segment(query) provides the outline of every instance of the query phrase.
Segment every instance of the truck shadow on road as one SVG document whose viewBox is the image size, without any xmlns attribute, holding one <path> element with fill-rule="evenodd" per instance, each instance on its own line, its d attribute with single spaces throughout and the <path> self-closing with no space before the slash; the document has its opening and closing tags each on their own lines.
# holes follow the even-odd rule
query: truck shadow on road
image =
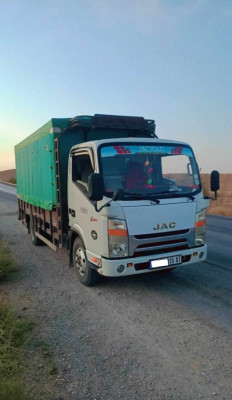
<svg viewBox="0 0 232 400">
<path fill-rule="evenodd" d="M 211 267 L 205 262 L 198 265 L 174 269 L 168 273 L 158 272 L 150 273 L 119 278 L 107 278 L 100 281 L 98 288 L 104 290 L 105 286 L 120 299 L 125 293 L 141 302 L 151 305 L 160 300 L 164 302 L 173 301 L 183 306 L 193 310 L 208 317 L 218 321 L 223 327 L 232 332 L 232 318 L 231 314 L 232 300 L 231 296 L 232 286 L 231 273 L 227 272 L 222 274 L 220 269 Z"/>
</svg>

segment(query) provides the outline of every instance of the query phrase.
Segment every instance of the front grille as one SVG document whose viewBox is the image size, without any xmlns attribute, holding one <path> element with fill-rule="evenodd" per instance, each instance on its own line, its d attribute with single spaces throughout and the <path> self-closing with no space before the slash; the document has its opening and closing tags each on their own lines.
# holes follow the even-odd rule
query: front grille
<svg viewBox="0 0 232 400">
<path fill-rule="evenodd" d="M 140 263 L 134 264 L 134 267 L 136 271 L 146 270 L 149 269 L 149 262 L 142 262 L 144 263 Z M 185 263 L 190 261 L 191 257 L 191 255 L 184 255 L 186 256 L 182 256 L 182 263 Z M 172 267 L 171 265 L 170 267 Z"/>
<path fill-rule="evenodd" d="M 164 237 L 172 236 L 181 235 L 189 233 L 189 230 L 187 229 L 183 230 L 179 230 L 170 232 L 154 233 L 151 234 L 135 235 L 134 238 L 140 240 L 155 238 Z"/>
<path fill-rule="evenodd" d="M 188 244 L 185 244 L 185 245 L 170 247 L 168 248 L 166 247 L 155 249 L 150 250 L 146 251 L 135 251 L 134 253 L 134 257 L 138 257 L 151 255 L 167 253 L 184 250 L 189 249 Z M 162 245 L 164 246 L 166 244 L 165 241 Z M 148 246 L 151 247 L 151 246 L 152 245 Z"/>
<path fill-rule="evenodd" d="M 173 240 L 162 242 L 157 242 L 141 244 L 142 245 L 137 246 L 137 249 L 140 248 L 152 247 L 157 246 L 172 245 L 180 243 L 184 244 L 189 242 L 185 239 L 175 239 L 177 240 Z"/>
</svg>

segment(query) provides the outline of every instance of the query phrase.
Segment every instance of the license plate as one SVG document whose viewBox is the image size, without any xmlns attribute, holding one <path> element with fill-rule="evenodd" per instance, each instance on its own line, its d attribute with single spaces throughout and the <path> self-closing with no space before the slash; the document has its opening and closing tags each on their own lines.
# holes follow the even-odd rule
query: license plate
<svg viewBox="0 0 232 400">
<path fill-rule="evenodd" d="M 173 256 L 166 258 L 155 260 L 151 260 L 150 263 L 150 269 L 153 269 L 163 267 L 167 267 L 177 265 L 182 263 L 182 256 L 180 255 L 175 255 L 177 256 Z"/>
</svg>

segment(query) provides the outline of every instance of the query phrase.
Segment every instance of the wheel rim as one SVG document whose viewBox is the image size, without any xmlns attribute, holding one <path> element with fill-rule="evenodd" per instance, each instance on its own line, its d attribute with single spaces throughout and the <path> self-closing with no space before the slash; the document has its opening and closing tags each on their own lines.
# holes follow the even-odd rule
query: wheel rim
<svg viewBox="0 0 232 400">
<path fill-rule="evenodd" d="M 76 249 L 75 260 L 75 265 L 77 269 L 81 276 L 85 276 L 87 267 L 86 257 L 84 251 L 82 247 L 78 247 L 77 251 Z"/>
</svg>

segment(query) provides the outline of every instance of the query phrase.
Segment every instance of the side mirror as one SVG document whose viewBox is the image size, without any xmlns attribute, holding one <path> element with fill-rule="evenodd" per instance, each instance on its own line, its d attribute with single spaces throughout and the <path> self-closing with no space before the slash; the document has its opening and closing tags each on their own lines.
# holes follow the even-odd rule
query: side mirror
<svg viewBox="0 0 232 400">
<path fill-rule="evenodd" d="M 104 183 L 102 175 L 98 173 L 94 173 L 90 175 L 88 179 L 88 198 L 92 201 L 99 201 L 103 199 L 104 189 Z"/>
<path fill-rule="evenodd" d="M 210 187 L 211 191 L 215 192 L 215 198 L 217 198 L 217 191 L 219 190 L 220 186 L 220 176 L 218 171 L 215 170 L 211 172 L 210 183 Z"/>
</svg>

